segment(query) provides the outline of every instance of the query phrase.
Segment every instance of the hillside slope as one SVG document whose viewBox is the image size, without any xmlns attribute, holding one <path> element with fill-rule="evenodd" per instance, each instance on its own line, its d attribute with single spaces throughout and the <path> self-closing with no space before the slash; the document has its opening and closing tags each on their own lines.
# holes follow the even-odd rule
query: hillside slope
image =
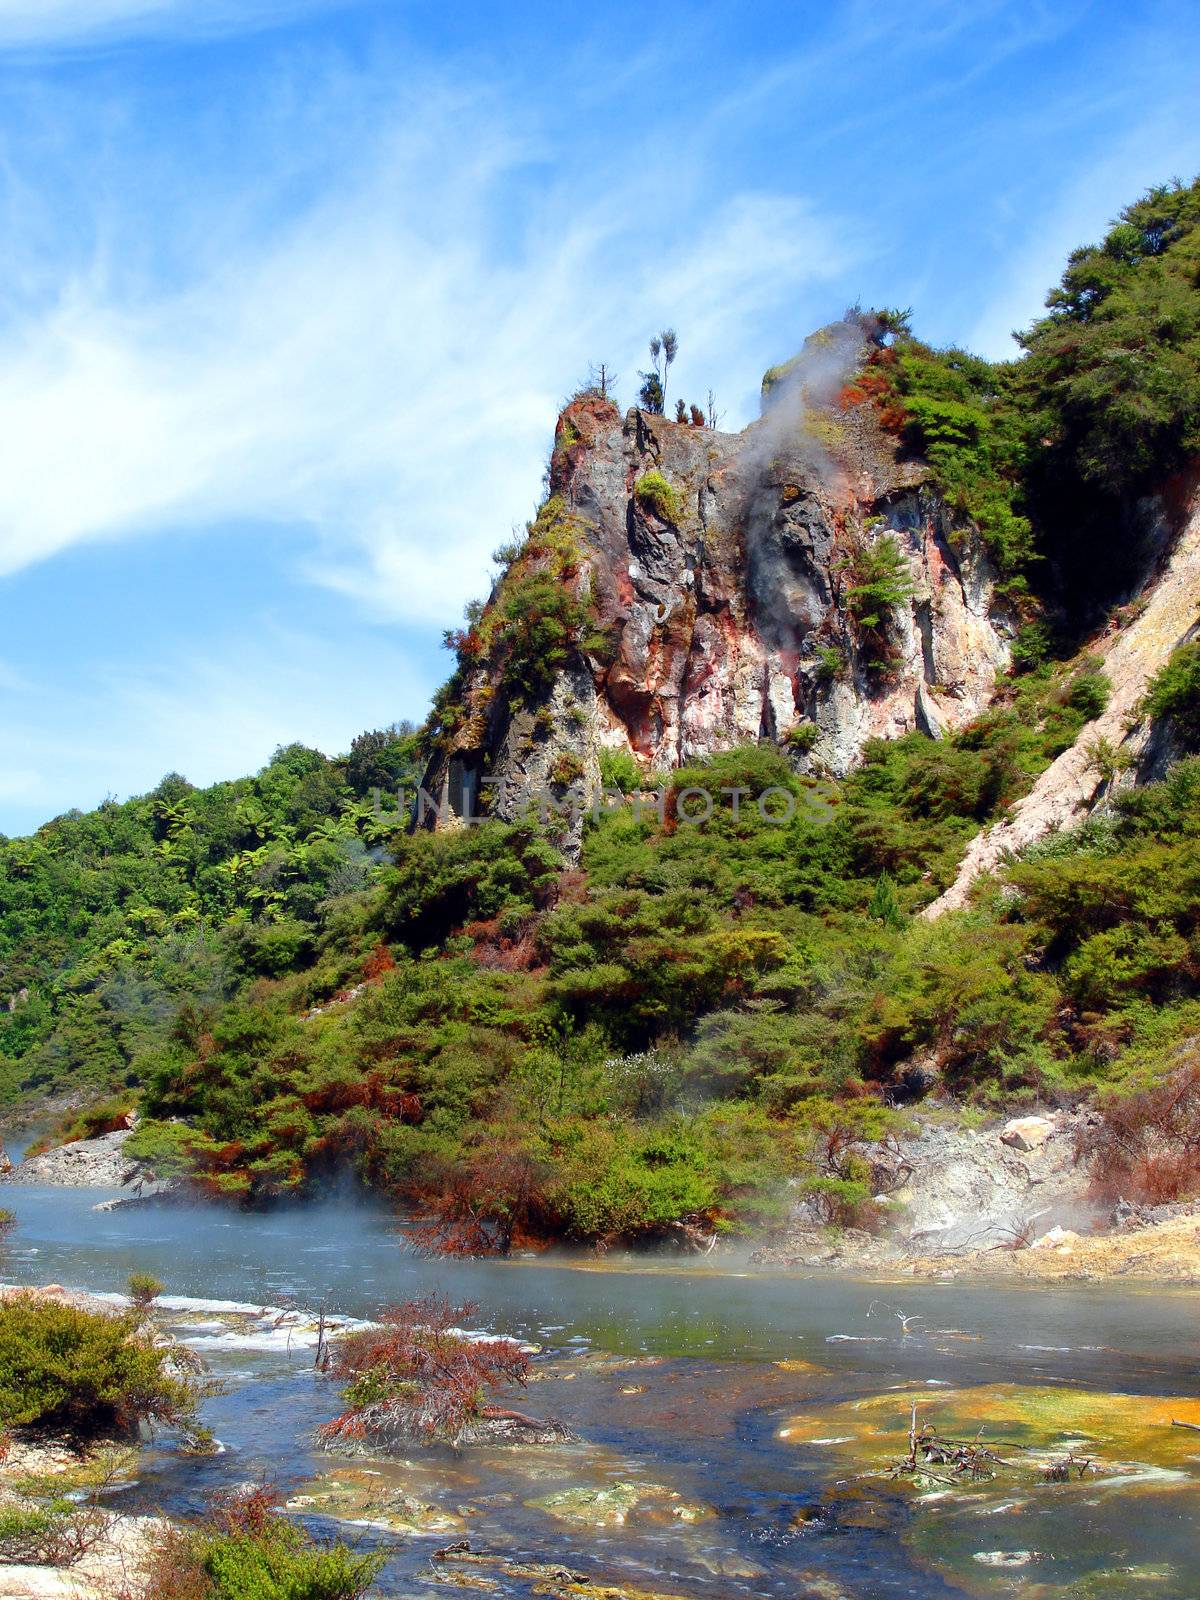
<svg viewBox="0 0 1200 1600">
<path fill-rule="evenodd" d="M 1177 649 L 1191 639 L 1200 621 L 1200 499 L 1190 485 L 1183 491 L 1187 512 L 1177 537 L 1172 532 L 1175 519 L 1159 506 L 1161 567 L 1150 575 L 1133 598 L 1131 618 L 1122 626 L 1112 626 L 1091 646 L 1113 690 L 1107 704 L 1001 820 L 977 836 L 968 847 L 954 883 L 922 913 L 931 919 L 967 904 L 974 883 L 1038 841 L 1081 820 L 1100 797 L 1127 775 L 1130 782 L 1142 763 L 1152 734 L 1152 720 L 1143 703 L 1149 683 Z"/>
</svg>

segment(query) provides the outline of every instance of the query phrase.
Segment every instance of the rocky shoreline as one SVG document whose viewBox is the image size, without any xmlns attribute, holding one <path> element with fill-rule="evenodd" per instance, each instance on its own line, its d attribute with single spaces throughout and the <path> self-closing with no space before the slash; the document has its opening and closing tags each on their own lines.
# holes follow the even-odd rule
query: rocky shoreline
<svg viewBox="0 0 1200 1600">
<path fill-rule="evenodd" d="M 94 1138 L 74 1141 L 28 1157 L 15 1164 L 10 1163 L 0 1177 L 0 1182 L 11 1184 L 41 1184 L 77 1188 L 119 1188 L 136 1181 L 142 1171 L 141 1164 L 124 1155 L 124 1147 L 132 1130 L 123 1129 Z"/>
<path fill-rule="evenodd" d="M 139 1442 L 102 1438 L 94 1443 L 18 1431 L 5 1436 L 0 1454 L 0 1517 L 6 1521 L 7 1543 L 0 1565 L 0 1600 L 110 1600 L 142 1590 L 149 1556 L 168 1524 L 161 1516 L 109 1510 L 108 1497 L 137 1481 Z M 125 1310 L 128 1302 L 53 1285 L 0 1288 L 0 1308 L 8 1300 L 45 1300 L 102 1316 L 115 1316 Z M 31 1522 L 27 1538 L 14 1531 L 20 1520 L 54 1500 L 74 1501 L 79 1509 L 58 1527 Z M 175 1343 L 164 1335 L 157 1334 L 156 1343 Z"/>
<path fill-rule="evenodd" d="M 908 1130 L 879 1149 L 876 1203 L 883 1225 L 873 1230 L 825 1227 L 806 1200 L 796 1202 L 787 1225 L 752 1252 L 752 1265 L 775 1270 L 822 1269 L 920 1277 L 1006 1277 L 1024 1281 L 1117 1278 L 1200 1285 L 1200 1206 L 1176 1206 L 1154 1211 L 1121 1205 L 1112 1213 L 1096 1204 L 1077 1159 L 1078 1137 L 1086 1112 L 1037 1112 L 974 1128 L 939 1112 L 914 1118 Z M 58 1146 L 0 1171 L 0 1184 L 57 1186 L 122 1192 L 98 1202 L 97 1211 L 193 1199 L 180 1180 L 160 1181 L 150 1165 L 124 1154 L 132 1129 Z M 714 1265 L 733 1247 L 717 1246 Z"/>
<path fill-rule="evenodd" d="M 134 1130 L 128 1127 L 89 1139 L 75 1140 L 13 1163 L 0 1153 L 0 1185 L 38 1185 L 78 1189 L 125 1190 L 125 1194 L 101 1203 L 97 1208 L 106 1210 L 167 1199 L 179 1191 L 178 1183 L 160 1180 L 150 1165 L 126 1154 L 125 1147 Z"/>
<path fill-rule="evenodd" d="M 1102 1207 L 1091 1194 L 1088 1176 L 1077 1161 L 1078 1137 L 1088 1112 L 1029 1114 L 973 1129 L 938 1117 L 921 1118 L 891 1146 L 877 1173 L 881 1188 L 875 1199 L 888 1219 L 880 1230 L 821 1228 L 803 1204 L 795 1207 L 789 1226 L 753 1253 L 752 1263 L 781 1270 L 820 1269 L 931 1279 L 1003 1279 L 1022 1282 L 1129 1280 L 1200 1286 L 1200 1202 L 1159 1208 Z"/>
</svg>

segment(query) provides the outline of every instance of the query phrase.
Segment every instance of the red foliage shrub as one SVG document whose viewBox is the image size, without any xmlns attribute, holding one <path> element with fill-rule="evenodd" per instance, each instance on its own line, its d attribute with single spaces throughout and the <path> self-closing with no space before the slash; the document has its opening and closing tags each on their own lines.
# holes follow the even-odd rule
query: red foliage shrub
<svg viewBox="0 0 1200 1600">
<path fill-rule="evenodd" d="M 1193 1044 L 1185 1060 L 1160 1081 L 1138 1092 L 1109 1098 L 1100 1104 L 1100 1120 L 1082 1131 L 1077 1154 L 1089 1164 L 1094 1194 L 1107 1201 L 1122 1198 L 1136 1203 L 1161 1204 L 1200 1194 L 1200 1060 Z"/>
<path fill-rule="evenodd" d="M 209 1503 L 209 1518 L 216 1531 L 225 1536 L 247 1535 L 255 1538 L 268 1530 L 283 1505 L 283 1495 L 272 1485 L 261 1483 L 245 1485 L 213 1495 Z"/>
<path fill-rule="evenodd" d="M 363 977 L 368 982 L 377 981 L 395 969 L 396 964 L 386 944 L 380 942 L 363 962 Z"/>
<path fill-rule="evenodd" d="M 348 1409 L 319 1430 L 319 1437 L 326 1446 L 373 1436 L 393 1436 L 454 1442 L 470 1423 L 507 1413 L 484 1400 L 486 1393 L 513 1384 L 524 1385 L 530 1362 L 517 1343 L 507 1339 L 471 1339 L 456 1326 L 472 1314 L 472 1305 L 454 1306 L 445 1295 L 432 1295 L 402 1303 L 383 1312 L 378 1326 L 344 1336 L 333 1346 L 329 1374 L 343 1383 Z"/>
<path fill-rule="evenodd" d="M 565 870 L 559 874 L 555 884 L 552 905 L 586 904 L 589 897 L 589 882 L 586 872 L 579 870 Z"/>
<path fill-rule="evenodd" d="M 105 1590 L 108 1600 L 213 1600 L 214 1587 L 200 1560 L 196 1542 L 190 1530 L 176 1526 L 166 1526 L 141 1555 L 138 1576 L 124 1575 Z"/>
<path fill-rule="evenodd" d="M 429 1215 L 409 1229 L 409 1238 L 418 1250 L 431 1255 L 505 1255 L 515 1246 L 534 1244 L 556 1231 L 545 1193 L 547 1168 L 522 1147 L 489 1142 L 456 1161 L 439 1164 L 423 1173 L 422 1198 Z"/>
<path fill-rule="evenodd" d="M 908 423 L 908 414 L 904 407 L 897 401 L 881 404 L 878 409 L 878 416 L 881 427 L 887 432 L 898 435 L 904 431 Z"/>
<path fill-rule="evenodd" d="M 446 648 L 454 652 L 461 658 L 475 660 L 483 654 L 483 640 L 475 629 L 449 629 L 444 632 L 443 641 Z"/>
<path fill-rule="evenodd" d="M 891 393 L 891 383 L 884 373 L 868 368 L 840 390 L 837 403 L 840 409 L 845 410 L 870 402 L 881 403 L 887 400 Z"/>
<path fill-rule="evenodd" d="M 475 942 L 471 957 L 484 968 L 509 972 L 532 971 L 539 965 L 539 954 L 532 925 L 525 926 L 514 935 L 502 933 L 498 918 L 467 924 L 462 931 Z"/>
<path fill-rule="evenodd" d="M 358 1075 L 333 1078 L 299 1097 L 309 1111 L 320 1114 L 343 1112 L 355 1107 L 366 1108 L 392 1120 L 415 1122 L 421 1118 L 421 1102 L 418 1096 L 394 1084 L 379 1070 Z"/>
</svg>

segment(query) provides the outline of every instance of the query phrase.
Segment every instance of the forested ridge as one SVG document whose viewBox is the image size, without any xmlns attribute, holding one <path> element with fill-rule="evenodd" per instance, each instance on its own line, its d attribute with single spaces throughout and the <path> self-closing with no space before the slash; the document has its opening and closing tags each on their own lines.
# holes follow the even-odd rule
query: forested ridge
<svg viewBox="0 0 1200 1600">
<path fill-rule="evenodd" d="M 579 861 L 567 859 L 561 827 L 537 818 L 411 835 L 389 797 L 420 777 L 430 730 L 365 733 L 343 759 L 288 745 L 255 777 L 199 790 L 172 774 L 147 796 L 57 818 L 26 839 L 0 841 L 0 1093 L 8 1103 L 71 1093 L 66 1135 L 112 1126 L 133 1106 L 142 1118 L 129 1146 L 212 1194 L 253 1202 L 311 1193 L 348 1169 L 394 1199 L 427 1207 L 434 1228 L 468 1248 L 530 1238 L 651 1238 L 684 1219 L 741 1228 L 776 1217 L 796 1176 L 831 1221 L 865 1220 L 871 1209 L 869 1146 L 931 1092 L 970 1108 L 1097 1096 L 1117 1107 L 1190 1069 L 1200 999 L 1200 653 L 1189 643 L 1162 664 L 1143 708 L 1164 729 L 1174 761 L 1160 782 L 1124 787 L 1079 828 L 1044 843 L 979 890 L 970 909 L 928 924 L 914 915 L 948 886 L 969 839 L 1012 804 L 1105 706 L 1110 685 L 1085 640 L 1130 582 L 1131 516 L 1141 495 L 1184 498 L 1200 445 L 1200 184 L 1160 188 L 1128 209 L 1100 245 L 1075 252 L 1017 361 L 1000 364 L 923 344 L 893 312 L 839 402 L 873 407 L 986 540 L 1020 623 L 1013 669 L 977 722 L 949 738 L 874 741 L 848 779 L 801 775 L 788 743 L 747 745 L 670 774 L 645 775 L 610 758 L 608 776 L 621 787 L 666 786 L 664 815 L 618 810 L 586 824 Z M 722 800 L 728 788 L 791 795 L 791 820 Z M 526 635 L 557 658 L 575 646 L 554 608 Z M 676 803 L 688 788 L 713 794 L 712 818 L 693 823 Z M 1095 750 L 1098 789 L 1123 775 L 1113 751 Z M 1173 1192 L 1190 1192 L 1200 1173 L 1181 1162 Z M 887 611 L 887 573 L 867 598 Z"/>
</svg>

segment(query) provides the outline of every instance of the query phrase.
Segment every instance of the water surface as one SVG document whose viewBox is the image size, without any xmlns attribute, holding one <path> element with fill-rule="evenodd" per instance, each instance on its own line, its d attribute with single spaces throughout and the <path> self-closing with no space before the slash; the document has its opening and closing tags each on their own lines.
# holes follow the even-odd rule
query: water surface
<svg viewBox="0 0 1200 1600">
<path fill-rule="evenodd" d="M 349 1202 L 258 1216 L 208 1209 L 94 1211 L 97 1192 L 12 1187 L 3 1200 L 20 1218 L 5 1276 L 12 1280 L 118 1292 L 133 1269 L 155 1273 L 175 1295 L 370 1316 L 388 1302 L 436 1288 L 478 1305 L 475 1324 L 541 1345 L 525 1409 L 564 1416 L 584 1442 L 548 1450 L 416 1454 L 408 1464 L 364 1463 L 367 1479 L 312 1452 L 311 1429 L 338 1409 L 336 1392 L 311 1372 L 311 1350 L 279 1340 L 264 1350 L 224 1335 L 218 1322 L 184 1329 L 231 1384 L 207 1412 L 228 1453 L 202 1464 L 156 1449 L 136 1495 L 179 1511 L 199 1506 L 211 1488 L 265 1474 L 293 1493 L 333 1470 L 352 1491 L 375 1483 L 439 1510 L 439 1534 L 398 1539 L 366 1529 L 394 1550 L 381 1587 L 392 1594 L 446 1594 L 431 1578 L 430 1551 L 449 1537 L 469 1537 L 475 1549 L 570 1564 L 597 1580 L 693 1596 L 924 1596 L 1013 1594 L 1072 1597 L 1142 1594 L 1184 1600 L 1200 1595 L 1200 1436 L 1169 1429 L 1171 1400 L 1200 1399 L 1200 1300 L 1194 1292 L 1091 1285 L 1033 1287 L 857 1281 L 843 1276 L 765 1273 L 748 1266 L 542 1258 L 535 1261 L 428 1263 L 407 1253 L 387 1213 Z M 892 1447 L 871 1432 L 896 1427 L 896 1458 L 913 1397 L 926 1415 L 981 1427 L 1013 1397 L 1033 1444 L 1084 1429 L 1121 1470 L 1066 1486 L 1023 1479 L 925 1494 L 879 1473 Z M 1062 1388 L 1087 1392 L 1064 1422 L 1051 1403 Z M 502 1594 L 532 1593 L 531 1585 L 487 1569 Z"/>
</svg>

